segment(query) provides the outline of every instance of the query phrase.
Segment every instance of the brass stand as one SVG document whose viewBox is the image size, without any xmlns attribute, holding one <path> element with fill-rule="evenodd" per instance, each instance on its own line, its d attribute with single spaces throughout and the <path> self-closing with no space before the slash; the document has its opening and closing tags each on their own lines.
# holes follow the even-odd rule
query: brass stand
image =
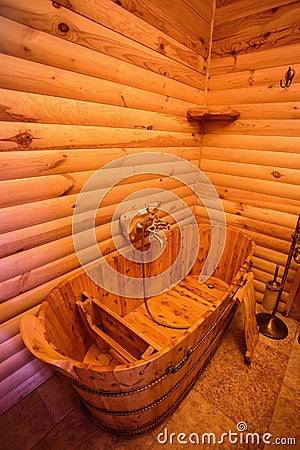
<svg viewBox="0 0 300 450">
<path fill-rule="evenodd" d="M 260 333 L 270 338 L 279 340 L 287 337 L 288 333 L 288 329 L 285 323 L 280 319 L 276 315 L 277 310 L 282 294 L 293 255 L 296 263 L 300 264 L 299 257 L 299 248 L 296 249 L 296 244 L 300 237 L 300 215 L 299 215 L 295 231 L 292 235 L 292 241 L 286 264 L 280 288 L 274 308 L 272 314 L 266 313 L 260 313 L 256 315 L 257 323 L 258 324 Z"/>
<path fill-rule="evenodd" d="M 264 335 L 270 338 L 280 340 L 286 338 L 288 334 L 288 328 L 282 320 L 277 317 L 267 313 L 261 313 L 256 315 L 257 323 L 259 327 L 259 332 Z"/>
</svg>

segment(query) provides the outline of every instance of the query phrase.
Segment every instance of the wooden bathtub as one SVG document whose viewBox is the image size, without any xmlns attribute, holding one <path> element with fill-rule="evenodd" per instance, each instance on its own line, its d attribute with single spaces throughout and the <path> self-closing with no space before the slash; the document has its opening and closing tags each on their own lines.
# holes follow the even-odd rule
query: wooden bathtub
<svg viewBox="0 0 300 450">
<path fill-rule="evenodd" d="M 75 275 L 65 280 L 50 292 L 42 303 L 37 317 L 28 315 L 21 319 L 21 333 L 25 344 L 32 353 L 64 374 L 69 380 L 80 397 L 84 409 L 90 419 L 105 430 L 119 433 L 134 434 L 146 432 L 163 422 L 177 407 L 191 388 L 217 347 L 234 313 L 236 305 L 233 297 L 240 285 L 247 270 L 254 250 L 254 242 L 239 230 L 227 228 L 225 248 L 221 260 L 212 276 L 203 283 L 199 283 L 198 276 L 208 254 L 211 231 L 209 226 L 199 226 L 200 246 L 197 258 L 189 274 L 179 283 L 168 291 L 148 299 L 148 305 L 153 315 L 161 322 L 188 329 L 174 329 L 163 327 L 154 322 L 147 313 L 143 298 L 125 298 L 106 291 L 91 280 L 82 269 Z M 159 259 L 147 265 L 147 274 L 157 274 L 164 264 L 165 253 L 170 256 L 179 241 L 179 229 L 169 231 L 165 252 Z M 140 265 L 130 264 L 124 267 L 124 256 L 112 255 L 107 258 L 109 263 L 132 276 L 141 276 Z M 101 270 L 101 266 L 95 266 L 95 270 Z"/>
</svg>

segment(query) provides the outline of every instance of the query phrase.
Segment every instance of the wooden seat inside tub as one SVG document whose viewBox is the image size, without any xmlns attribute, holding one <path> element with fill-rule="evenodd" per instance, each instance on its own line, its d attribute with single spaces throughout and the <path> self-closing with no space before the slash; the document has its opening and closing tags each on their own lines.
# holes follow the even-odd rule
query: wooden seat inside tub
<svg viewBox="0 0 300 450">
<path fill-rule="evenodd" d="M 204 283 L 198 283 L 198 276 L 188 276 L 174 287 L 168 291 L 148 299 L 147 302 L 149 309 L 155 319 L 164 324 L 179 327 L 190 327 L 197 321 L 203 317 L 207 317 L 207 313 L 215 310 L 227 295 L 228 289 L 228 284 L 213 277 L 212 277 Z M 170 344 L 177 337 L 185 331 L 164 327 L 154 322 L 149 315 L 143 303 L 124 317 L 124 321 L 133 329 L 143 336 L 148 343 L 159 350 Z"/>
<path fill-rule="evenodd" d="M 87 353 L 84 362 L 91 364 L 117 364 L 134 362 L 141 358 L 146 358 L 161 350 L 182 334 L 186 330 L 164 327 L 152 320 L 147 311 L 144 302 L 134 309 L 123 318 L 116 314 L 96 299 L 90 296 L 87 292 L 83 292 L 83 300 L 78 302 L 77 305 L 86 324 L 95 341 Z M 184 280 L 168 291 L 148 299 L 147 303 L 151 313 L 158 322 L 177 327 L 189 328 L 197 321 L 216 309 L 226 296 L 228 291 L 228 284 L 216 278 L 212 277 L 204 283 L 198 283 L 198 276 L 187 276 Z"/>
</svg>

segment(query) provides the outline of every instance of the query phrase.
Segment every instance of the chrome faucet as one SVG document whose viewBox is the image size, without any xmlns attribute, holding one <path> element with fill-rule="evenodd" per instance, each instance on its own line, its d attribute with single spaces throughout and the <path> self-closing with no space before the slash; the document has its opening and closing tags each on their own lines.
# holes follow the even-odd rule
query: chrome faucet
<svg viewBox="0 0 300 450">
<path fill-rule="evenodd" d="M 127 220 L 129 223 L 128 230 L 128 234 L 131 240 L 134 240 L 139 237 L 147 235 L 154 238 L 159 242 L 161 247 L 163 247 L 165 242 L 162 237 L 163 235 L 162 233 L 158 233 L 159 230 L 170 229 L 170 223 L 166 221 L 161 220 L 158 216 L 158 212 L 160 204 L 157 201 L 157 205 L 147 205 L 142 209 L 135 213 L 135 216 L 131 216 L 126 213 L 123 218 L 123 220 Z"/>
<path fill-rule="evenodd" d="M 166 229 L 170 229 L 170 225 L 169 222 L 161 220 L 158 216 L 157 214 L 158 208 L 154 208 L 148 207 L 146 205 L 147 212 L 149 215 L 145 220 L 143 223 L 144 233 L 146 232 L 149 233 L 150 238 L 152 237 L 156 239 L 159 243 L 161 247 L 164 247 L 165 243 L 165 236 L 164 238 L 157 232 L 160 230 Z"/>
<path fill-rule="evenodd" d="M 166 238 L 164 236 L 164 238 L 159 235 L 157 231 L 152 231 L 149 236 L 154 238 L 159 242 L 161 248 L 163 248 L 166 242 Z"/>
</svg>

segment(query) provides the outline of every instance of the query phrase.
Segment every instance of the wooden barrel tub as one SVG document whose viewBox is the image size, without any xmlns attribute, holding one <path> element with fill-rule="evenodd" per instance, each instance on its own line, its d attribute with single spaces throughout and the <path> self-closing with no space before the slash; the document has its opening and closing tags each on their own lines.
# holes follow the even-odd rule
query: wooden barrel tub
<svg viewBox="0 0 300 450">
<path fill-rule="evenodd" d="M 194 266 L 185 278 L 168 291 L 150 298 L 147 303 L 153 315 L 162 322 L 185 328 L 180 330 L 163 327 L 152 320 L 147 312 L 143 298 L 126 298 L 110 293 L 92 281 L 82 268 L 61 283 L 50 292 L 42 303 L 37 317 L 28 315 L 21 319 L 21 335 L 28 349 L 37 357 L 61 372 L 68 378 L 81 400 L 82 405 L 89 418 L 96 424 L 107 431 L 128 434 L 144 433 L 161 424 L 177 407 L 191 388 L 216 349 L 235 311 L 235 293 L 243 281 L 243 276 L 247 272 L 254 249 L 254 242 L 239 230 L 227 228 L 225 248 L 221 259 L 212 276 L 203 283 L 199 283 L 198 277 L 209 250 L 211 235 L 210 226 L 199 226 L 200 246 Z M 162 255 L 157 261 L 147 264 L 147 274 L 157 274 L 164 265 L 165 252 L 170 255 L 178 245 L 180 231 L 176 229 L 168 232 L 167 247 Z M 117 253 L 107 257 L 109 263 L 121 270 L 125 258 Z M 135 267 L 135 263 L 129 263 L 122 269 L 133 276 L 141 275 L 140 267 Z M 101 265 L 95 265 L 95 270 L 101 270 Z"/>
</svg>

